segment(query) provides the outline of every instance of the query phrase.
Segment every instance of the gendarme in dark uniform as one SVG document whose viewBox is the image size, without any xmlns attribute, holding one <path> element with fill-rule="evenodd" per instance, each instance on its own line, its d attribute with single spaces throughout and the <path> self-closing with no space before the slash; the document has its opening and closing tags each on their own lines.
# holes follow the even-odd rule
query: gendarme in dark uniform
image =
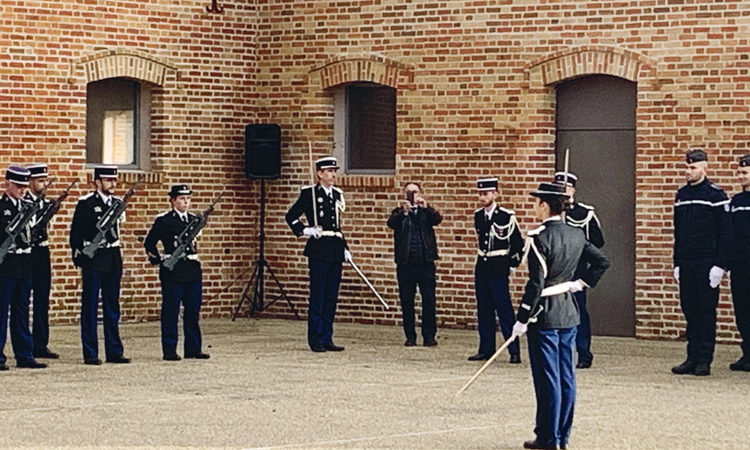
<svg viewBox="0 0 750 450">
<path fill-rule="evenodd" d="M 730 364 L 730 370 L 750 372 L 750 155 L 744 155 L 739 160 L 739 178 L 742 187 L 742 191 L 733 196 L 730 203 L 731 237 L 731 245 L 728 258 L 728 267 L 731 274 L 730 281 L 735 314 L 736 324 L 741 337 L 741 348 L 742 354 L 739 360 Z"/>
<path fill-rule="evenodd" d="M 561 217 L 567 197 L 564 185 L 554 183 L 541 183 L 538 189 L 530 194 L 538 198 L 535 208 L 537 216 L 544 221 L 541 226 L 529 232 L 527 255 L 529 277 L 517 315 L 514 334 L 521 335 L 528 331 L 529 354 L 537 404 L 535 439 L 524 443 L 524 448 L 545 448 L 554 449 L 567 446 L 572 426 L 576 391 L 574 360 L 575 340 L 579 318 L 577 304 L 570 293 L 596 284 L 609 266 L 608 260 L 594 245 L 587 241 L 581 231 L 564 223 Z M 577 277 L 576 273 L 582 259 L 587 263 L 587 269 Z"/>
<path fill-rule="evenodd" d="M 55 359 L 60 358 L 58 354 L 50 351 L 48 347 L 49 339 L 49 321 L 48 316 L 51 285 L 51 267 L 47 224 L 38 224 L 45 208 L 53 202 L 39 196 L 41 190 L 46 190 L 48 175 L 48 168 L 46 164 L 35 164 L 27 167 L 30 172 L 30 186 L 23 198 L 31 202 L 38 203 L 40 212 L 35 215 L 31 222 L 31 240 L 32 278 L 33 308 L 33 353 L 36 358 L 46 358 Z"/>
<path fill-rule="evenodd" d="M 198 258 L 195 242 L 188 246 L 186 257 L 176 263 L 172 271 L 161 264 L 171 256 L 177 246 L 177 238 L 197 216 L 186 211 L 192 191 L 187 185 L 175 185 L 170 188 L 169 197 L 174 208 L 157 216 L 144 241 L 144 246 L 151 264 L 160 266 L 159 272 L 162 296 L 161 325 L 163 360 L 176 361 L 182 359 L 176 352 L 178 337 L 178 321 L 181 302 L 184 309 L 183 321 L 184 331 L 184 358 L 208 359 L 209 355 L 201 351 L 202 341 L 199 320 L 202 297 L 202 275 L 201 264 Z M 160 254 L 157 245 L 160 241 L 165 254 Z"/>
<path fill-rule="evenodd" d="M 566 223 L 582 230 L 588 242 L 600 249 L 605 245 L 600 221 L 596 215 L 594 207 L 577 201 L 574 198 L 578 179 L 573 173 L 557 172 L 555 176 L 555 182 L 567 185 L 567 193 L 573 197 L 565 211 L 564 218 Z M 577 330 L 576 345 L 578 356 L 577 368 L 589 368 L 592 364 L 594 356 L 591 351 L 591 331 L 590 318 L 587 308 L 587 290 L 585 289 L 572 294 L 578 304 L 581 320 Z M 586 269 L 586 263 L 582 262 L 575 275 L 580 276 Z"/>
<path fill-rule="evenodd" d="M 686 319 L 687 359 L 681 364 L 672 368 L 674 374 L 710 375 L 710 365 L 713 359 L 715 343 L 716 311 L 719 295 L 718 287 L 725 271 L 730 243 L 729 200 L 725 192 L 706 178 L 707 156 L 703 150 L 690 150 L 686 157 L 686 176 L 688 184 L 678 190 L 674 207 L 674 272 L 679 284 L 681 307 Z"/>
<path fill-rule="evenodd" d="M 332 340 L 333 327 L 343 263 L 348 248 L 342 232 L 340 215 L 345 209 L 345 199 L 342 191 L 333 185 L 338 164 L 334 157 L 319 158 L 315 163 L 320 182 L 312 186 L 303 187 L 298 198 L 286 214 L 286 221 L 296 236 L 307 236 L 308 240 L 303 253 L 307 257 L 310 273 L 310 292 L 308 322 L 308 343 L 313 352 L 340 351 L 345 348 L 335 345 Z M 301 216 L 305 216 L 306 225 L 299 220 Z"/>
<path fill-rule="evenodd" d="M 477 302 L 477 311 L 479 342 L 477 353 L 467 359 L 472 360 L 487 360 L 496 352 L 496 334 L 498 318 L 503 336 L 506 340 L 510 338 L 515 320 L 515 315 L 509 292 L 509 281 L 510 269 L 519 266 L 522 256 L 524 242 L 513 211 L 499 206 L 495 201 L 498 188 L 498 178 L 486 178 L 477 180 L 477 189 L 484 206 L 474 212 L 474 226 L 477 233 L 478 253 L 475 268 L 475 291 Z M 519 340 L 514 340 L 509 346 L 510 362 L 516 364 L 521 362 Z"/>
<path fill-rule="evenodd" d="M 97 365 L 102 363 L 98 353 L 97 316 L 100 293 L 102 298 L 103 322 L 106 361 L 114 363 L 130 363 L 129 359 L 123 356 L 123 347 L 119 334 L 120 306 L 119 302 L 122 265 L 118 224 L 114 225 L 106 235 L 106 243 L 99 247 L 91 259 L 82 253 L 84 247 L 92 241 L 98 232 L 96 224 L 112 205 L 113 201 L 122 201 L 112 195 L 117 179 L 117 168 L 113 166 L 95 166 L 94 173 L 96 190 L 80 198 L 76 206 L 70 231 L 69 242 L 72 253 L 74 264 L 81 268 L 82 282 L 81 333 L 84 364 Z"/>
<path fill-rule="evenodd" d="M 45 368 L 46 364 L 37 362 L 33 355 L 33 341 L 29 326 L 29 304 L 32 281 L 31 236 L 31 224 L 27 223 L 15 240 L 9 245 L 9 250 L 0 266 L 0 370 L 8 370 L 4 349 L 7 337 L 8 322 L 10 316 L 10 335 L 17 367 L 26 368 Z M 9 166 L 6 172 L 6 190 L 0 199 L 0 243 L 4 243 L 9 236 L 6 229 L 23 210 L 32 207 L 31 203 L 22 198 L 29 181 L 30 172 L 21 166 Z"/>
</svg>

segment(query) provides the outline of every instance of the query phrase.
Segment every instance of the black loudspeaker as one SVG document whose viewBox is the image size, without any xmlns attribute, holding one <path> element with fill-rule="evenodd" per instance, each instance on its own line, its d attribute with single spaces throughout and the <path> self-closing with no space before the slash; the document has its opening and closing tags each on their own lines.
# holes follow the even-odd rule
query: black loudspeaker
<svg viewBox="0 0 750 450">
<path fill-rule="evenodd" d="M 281 173 L 281 131 L 279 125 L 275 124 L 252 124 L 245 127 L 245 174 L 247 178 L 256 179 L 275 179 L 280 177 Z"/>
</svg>

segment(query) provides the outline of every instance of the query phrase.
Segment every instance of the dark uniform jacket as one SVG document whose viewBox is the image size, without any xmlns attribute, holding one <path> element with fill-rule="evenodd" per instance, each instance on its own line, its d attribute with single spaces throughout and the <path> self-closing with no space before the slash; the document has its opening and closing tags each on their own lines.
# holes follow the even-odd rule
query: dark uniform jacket
<svg viewBox="0 0 750 450">
<path fill-rule="evenodd" d="M 41 218 L 42 212 L 45 208 L 43 207 L 53 203 L 49 200 L 34 197 L 28 190 L 23 199 L 32 202 L 37 202 L 40 206 L 40 212 L 35 215 L 30 222 L 31 230 L 32 258 L 32 269 L 36 277 L 44 275 L 49 276 L 51 272 L 50 261 L 50 255 L 48 245 L 48 234 L 47 225 L 41 226 L 37 223 Z"/>
<path fill-rule="evenodd" d="M 76 206 L 70 231 L 69 242 L 73 255 L 73 260 L 76 266 L 89 270 L 106 273 L 116 273 L 122 271 L 122 262 L 119 244 L 119 223 L 112 227 L 106 235 L 106 246 L 99 248 L 91 259 L 81 253 L 85 245 L 92 241 L 98 231 L 96 224 L 101 217 L 109 208 L 97 192 L 92 192 L 80 198 Z M 113 202 L 116 197 L 112 196 Z M 119 220 L 123 220 L 123 215 Z"/>
<path fill-rule="evenodd" d="M 750 192 L 742 192 L 734 195 L 730 203 L 731 238 L 731 245 L 728 258 L 730 265 L 735 263 L 746 265 L 750 265 Z"/>
<path fill-rule="evenodd" d="M 24 197 L 25 200 L 32 202 L 36 202 L 40 204 L 40 213 L 36 214 L 35 216 L 30 222 L 32 233 L 32 246 L 36 247 L 40 244 L 47 245 L 45 244 L 48 240 L 48 231 L 46 226 L 42 227 L 36 226 L 38 221 L 41 220 L 41 211 L 45 208 L 43 207 L 52 203 L 52 201 L 45 199 L 40 199 L 34 196 L 29 192 L 27 191 Z"/>
<path fill-rule="evenodd" d="M 30 249 L 31 234 L 30 231 L 30 224 L 27 224 L 26 229 L 19 234 L 15 241 L 15 245 L 11 249 L 0 266 L 0 277 L 14 279 L 30 278 L 32 273 Z M 8 236 L 6 228 L 18 213 L 20 209 L 15 206 L 7 194 L 3 194 L 0 198 L 0 243 L 4 242 Z M 27 202 L 21 198 L 18 202 L 20 207 L 21 202 Z"/>
<path fill-rule="evenodd" d="M 475 275 L 489 277 L 509 277 L 510 267 L 517 267 L 522 259 L 524 242 L 513 211 L 499 206 L 495 207 L 489 222 L 486 217 L 485 209 L 481 208 L 474 212 L 474 224 L 478 237 L 478 255 L 475 267 Z"/>
<path fill-rule="evenodd" d="M 332 187 L 332 200 L 319 183 L 315 185 L 303 187 L 298 198 L 288 211 L 285 218 L 288 224 L 296 236 L 302 236 L 304 228 L 317 226 L 322 229 L 322 236 L 318 238 L 310 238 L 305 246 L 304 255 L 312 259 L 336 263 L 341 263 L 344 259 L 344 249 L 348 247 L 341 231 L 341 224 L 340 215 L 345 209 L 345 199 L 342 191 L 336 187 Z M 303 224 L 299 219 L 303 214 L 306 219 L 307 225 Z"/>
<path fill-rule="evenodd" d="M 164 258 L 172 254 L 178 244 L 176 239 L 187 226 L 174 209 L 157 216 L 144 241 L 144 245 L 152 265 L 160 265 L 162 261 L 157 245 L 161 241 L 164 252 Z M 160 280 L 171 282 L 192 282 L 201 280 L 202 271 L 200 263 L 197 259 L 197 254 L 195 242 L 187 247 L 187 257 L 180 260 L 171 271 L 163 266 L 160 266 Z M 187 212 L 188 222 L 196 216 Z"/>
<path fill-rule="evenodd" d="M 580 278 L 590 287 L 594 287 L 610 264 L 604 254 L 586 239 L 579 229 L 570 226 L 562 222 L 558 215 L 545 220 L 540 227 L 528 233 L 529 239 L 527 252 L 529 277 L 517 316 L 519 322 L 526 323 L 531 315 L 537 312 L 539 305 L 544 307 L 535 326 L 541 329 L 566 328 L 577 326 L 580 320 L 577 304 L 570 292 L 541 298 L 542 289 L 573 280 L 580 260 L 584 260 L 589 265 Z"/>
<path fill-rule="evenodd" d="M 688 184 L 677 191 L 674 209 L 674 264 L 678 267 L 681 260 L 702 259 L 711 259 L 715 265 L 726 269 L 726 265 L 729 248 L 730 224 L 729 209 L 729 199 L 723 190 L 706 179 L 700 183 L 693 185 Z"/>
<path fill-rule="evenodd" d="M 573 202 L 565 212 L 565 222 L 570 225 L 582 230 L 587 240 L 598 248 L 602 248 L 604 244 L 603 234 L 599 220 L 595 213 L 594 207 L 580 202 Z M 580 277 L 586 270 L 586 263 L 582 261 L 579 265 L 575 276 Z"/>
<path fill-rule="evenodd" d="M 410 256 L 409 252 L 411 248 L 410 237 L 412 232 L 411 228 L 416 226 L 423 246 L 423 256 L 424 262 L 431 262 L 439 259 L 434 228 L 444 220 L 438 211 L 428 205 L 426 208 L 417 208 L 414 217 L 409 217 L 408 214 L 404 214 L 401 207 L 395 208 L 387 221 L 387 226 L 393 230 L 394 242 L 394 259 L 397 264 L 408 264 Z"/>
</svg>

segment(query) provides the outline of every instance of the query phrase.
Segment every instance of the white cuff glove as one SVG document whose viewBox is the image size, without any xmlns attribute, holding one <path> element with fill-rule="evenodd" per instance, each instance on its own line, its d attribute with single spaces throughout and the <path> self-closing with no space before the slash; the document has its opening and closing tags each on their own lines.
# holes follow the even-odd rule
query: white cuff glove
<svg viewBox="0 0 750 450">
<path fill-rule="evenodd" d="M 527 332 L 528 326 L 527 324 L 516 321 L 513 327 L 512 331 L 512 335 L 518 336 L 518 337 L 522 336 Z"/>
<path fill-rule="evenodd" d="M 305 227 L 303 230 L 303 234 L 304 236 L 318 238 L 320 235 L 320 229 L 316 227 Z"/>
<path fill-rule="evenodd" d="M 579 292 L 584 290 L 587 286 L 582 280 L 579 279 L 574 281 L 570 282 L 570 292 L 573 293 Z"/>
<path fill-rule="evenodd" d="M 680 277 L 680 270 L 679 266 L 675 266 L 677 267 L 674 267 L 674 271 L 673 274 L 675 281 L 679 283 Z"/>
<path fill-rule="evenodd" d="M 344 249 L 344 260 L 350 263 L 352 262 L 352 256 L 351 252 L 347 249 Z"/>
<path fill-rule="evenodd" d="M 718 266 L 714 266 L 710 269 L 709 276 L 709 282 L 711 289 L 716 288 L 720 285 L 722 278 L 724 274 L 724 270 Z"/>
</svg>

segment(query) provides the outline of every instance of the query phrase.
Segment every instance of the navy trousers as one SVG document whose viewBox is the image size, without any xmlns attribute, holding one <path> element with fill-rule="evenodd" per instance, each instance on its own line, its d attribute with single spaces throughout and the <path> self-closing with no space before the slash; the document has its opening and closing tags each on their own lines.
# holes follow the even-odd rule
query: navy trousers
<svg viewBox="0 0 750 450">
<path fill-rule="evenodd" d="M 49 340 L 49 321 L 48 317 L 50 292 L 51 288 L 51 274 L 49 249 L 46 247 L 34 247 L 32 250 L 32 263 L 33 271 L 32 275 L 33 303 L 33 325 L 32 329 L 33 343 L 33 351 L 36 353 L 43 353 L 47 351 Z"/>
<path fill-rule="evenodd" d="M 431 339 L 435 337 L 436 331 L 436 301 L 435 292 L 436 286 L 435 265 L 433 261 L 425 264 L 400 264 L 397 268 L 397 277 L 403 320 L 403 327 L 406 339 L 416 340 L 415 317 L 415 301 L 416 291 L 418 285 L 422 303 L 422 315 L 421 334 L 424 339 Z"/>
<path fill-rule="evenodd" d="M 534 432 L 538 443 L 551 447 L 567 445 L 572 426 L 576 393 L 576 383 L 573 359 L 574 359 L 576 327 L 561 329 L 539 329 L 530 327 L 527 334 L 530 361 L 536 397 L 536 424 Z"/>
<path fill-rule="evenodd" d="M 202 340 L 199 325 L 199 317 L 202 300 L 202 281 L 192 282 L 162 282 L 162 290 L 161 328 L 163 356 L 176 354 L 178 338 L 178 324 L 180 307 L 182 303 L 184 310 L 183 318 L 184 338 L 184 354 L 188 357 L 193 356 L 201 352 Z"/>
<path fill-rule="evenodd" d="M 324 346 L 332 343 L 333 327 L 339 289 L 342 273 L 342 263 L 334 263 L 309 258 L 308 263 L 310 274 L 310 292 L 308 318 L 308 342 L 311 348 Z"/>
<path fill-rule="evenodd" d="M 590 349 L 591 347 L 591 333 L 590 318 L 586 304 L 587 298 L 586 291 L 585 289 L 572 294 L 578 305 L 580 316 L 580 323 L 577 327 L 576 343 L 576 347 L 578 354 L 578 361 L 590 364 L 593 360 L 594 357 Z"/>
<path fill-rule="evenodd" d="M 477 301 L 477 311 L 479 342 L 479 348 L 478 353 L 489 356 L 496 352 L 496 338 L 497 322 L 499 318 L 501 332 L 506 340 L 511 336 L 513 326 L 515 322 L 515 314 L 510 298 L 508 278 L 500 277 L 488 277 L 475 275 L 475 290 Z M 520 346 L 517 338 L 509 345 L 508 350 L 510 354 L 520 354 Z"/>
<path fill-rule="evenodd" d="M 686 319 L 687 358 L 696 363 L 711 364 L 714 352 L 716 329 L 716 309 L 719 297 L 719 289 L 709 287 L 709 271 L 714 264 L 712 260 L 704 259 L 679 261 L 680 273 L 680 303 Z"/>
<path fill-rule="evenodd" d="M 745 358 L 750 358 L 750 261 L 730 265 L 731 274 L 730 275 L 732 296 L 734 307 L 736 324 L 742 340 L 741 345 L 742 353 Z"/>
<path fill-rule="evenodd" d="M 4 353 L 4 348 L 7 340 L 8 320 L 10 316 L 11 341 L 16 361 L 28 361 L 33 359 L 32 346 L 32 337 L 29 327 L 29 303 L 31 287 L 31 279 L 25 278 L 18 279 L 0 278 L 0 363 L 5 363 L 7 359 Z"/>
<path fill-rule="evenodd" d="M 120 307 L 119 303 L 121 272 L 111 273 L 105 273 L 82 269 L 82 298 L 81 321 L 81 334 L 84 360 L 98 358 L 97 315 L 100 291 L 102 300 L 103 324 L 105 343 L 105 354 L 107 359 L 118 357 L 123 354 L 123 347 L 119 334 Z"/>
</svg>

